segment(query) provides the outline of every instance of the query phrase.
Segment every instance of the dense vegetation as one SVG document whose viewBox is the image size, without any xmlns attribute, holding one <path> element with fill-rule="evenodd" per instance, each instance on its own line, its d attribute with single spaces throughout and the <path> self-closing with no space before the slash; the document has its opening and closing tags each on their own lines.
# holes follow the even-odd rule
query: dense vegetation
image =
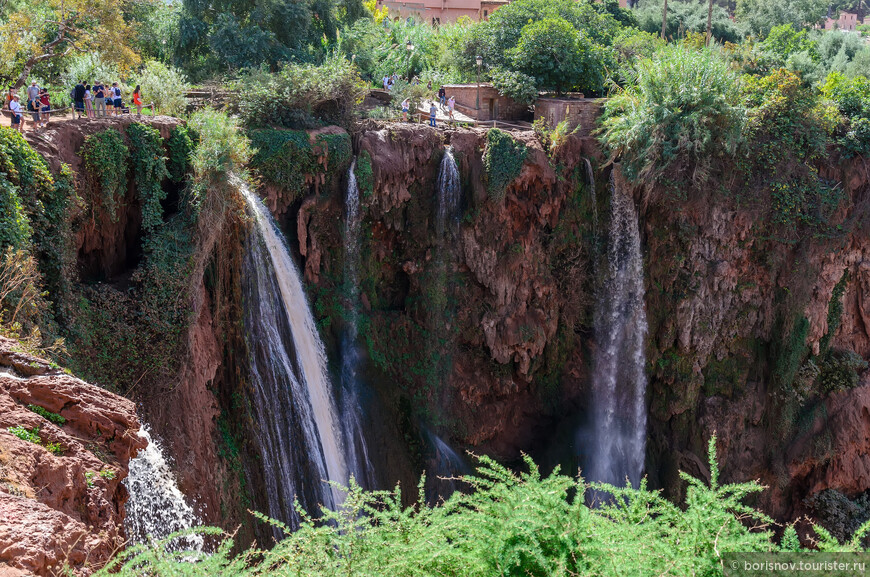
<svg viewBox="0 0 870 577">
<path fill-rule="evenodd" d="M 846 162 L 870 153 L 870 49 L 858 35 L 817 29 L 829 6 L 815 0 L 744 0 L 714 5 L 709 47 L 706 40 L 706 3 L 691 0 L 670 0 L 661 39 L 663 1 L 641 0 L 634 9 L 622 9 L 616 1 L 515 0 L 484 21 L 439 25 L 386 18 L 373 2 L 354 0 L 252 2 L 150 1 L 119 5 L 72 1 L 70 8 L 12 3 L 0 7 L 0 39 L 7 55 L 0 74 L 9 83 L 29 74 L 54 87 L 55 104 L 63 104 L 70 84 L 81 79 L 139 83 L 164 112 L 185 114 L 188 79 L 230 90 L 229 115 L 209 109 L 199 111 L 165 141 L 145 123 L 90 134 L 82 148 L 83 172 L 76 183 L 67 167 L 55 175 L 18 133 L 0 127 L 0 332 L 50 352 L 85 376 L 118 390 L 169 382 L 177 375 L 192 311 L 194 281 L 205 277 L 214 310 L 226 312 L 229 271 L 241 245 L 240 237 L 219 233 L 242 222 L 239 192 L 226 180 L 229 172 L 278 189 L 288 203 L 297 202 L 316 183 L 341 175 L 353 158 L 348 134 L 309 135 L 305 130 L 335 123 L 349 128 L 367 113 L 360 106 L 367 88 L 396 73 L 394 107 L 407 95 L 415 104 L 445 82 L 487 81 L 519 101 L 532 103 L 540 91 L 609 97 L 598 137 L 632 183 L 643 185 L 649 207 L 666 209 L 709 195 L 759 212 L 758 250 L 844 236 L 846 229 L 833 219 L 844 193 L 820 176 L 818 165 L 832 151 Z M 719 574 L 719 551 L 794 548 L 796 539 L 792 528 L 777 546 L 767 518 L 742 502 L 760 489 L 757 485 L 719 485 L 713 460 L 711 486 L 691 478 L 683 509 L 647 489 L 592 488 L 565 475 L 515 474 L 486 459 L 477 476 L 466 481 L 474 490 L 433 508 L 421 503 L 403 510 L 399 492 L 366 492 L 352 486 L 345 510 L 326 514 L 326 522 L 310 519 L 270 551 L 231 556 L 232 540 L 223 540 L 216 554 L 191 565 L 159 548 L 130 550 L 119 574 L 526 575 Z M 829 393 L 854 387 L 867 362 L 831 345 L 849 277 L 842 275 L 829 306 L 828 330 L 817 353 L 806 345 L 809 324 L 790 285 L 776 312 L 776 338 L 765 346 L 778 413 L 770 426 L 784 443 L 794 437 L 801 415 L 814 414 Z M 135 262 L 123 279 L 95 275 L 85 283 L 70 282 L 77 273 L 70 230 L 87 219 L 111 229 L 133 202 L 142 212 Z M 376 326 L 363 316 L 359 326 L 373 364 L 389 376 L 405 373 L 436 388 L 448 365 L 437 347 L 405 353 L 403 346 L 437 338 L 409 318 Z M 482 171 L 489 202 L 499 203 L 521 170 L 529 149 L 509 134 L 495 129 L 487 132 Z M 412 305 L 427 314 L 443 308 L 444 272 L 425 274 L 426 294 Z M 375 188 L 371 158 L 365 153 L 356 161 L 360 191 L 369 197 Z M 324 289 L 312 299 L 324 324 L 340 302 Z M 579 242 L 564 229 L 555 229 L 553 241 L 572 259 Z M 843 495 L 818 496 L 819 510 L 842 505 Z M 836 537 L 845 542 L 861 525 L 856 515 Z M 839 548 L 823 529 L 817 529 L 819 549 Z M 662 372 L 684 361 L 674 352 L 656 365 Z M 372 307 L 386 309 L 370 286 L 361 287 Z M 76 26 L 54 46 L 57 22 Z M 586 507 L 582 494 L 608 498 L 602 507 Z M 551 133 L 538 126 L 548 148 L 566 129 Z M 418 404 L 426 394 L 405 391 Z M 239 325 L 219 318 L 229 333 Z M 855 539 L 841 548 L 858 549 Z"/>
<path fill-rule="evenodd" d="M 457 493 L 437 506 L 425 506 L 422 493 L 417 504 L 403 508 L 400 490 L 367 492 L 351 484 L 343 510 L 325 512 L 322 520 L 304 516 L 302 526 L 266 552 L 250 551 L 237 557 L 231 556 L 232 539 L 225 539 L 213 555 L 139 547 L 129 550 L 99 575 L 126 575 L 255 576 L 265 575 L 348 576 L 534 576 L 541 577 L 651 575 L 682 577 L 686 575 L 722 575 L 722 553 L 792 551 L 801 549 L 794 526 L 786 528 L 780 546 L 774 542 L 772 520 L 743 502 L 762 489 L 757 483 L 720 484 L 715 458 L 715 436 L 709 443 L 711 483 L 682 475 L 688 486 L 684 507 L 679 507 L 643 485 L 638 489 L 586 484 L 582 479 L 555 473 L 545 477 L 529 458 L 524 465 L 529 471 L 517 474 L 487 458 L 481 458 L 477 473 L 464 479 L 470 491 Z M 852 540 L 840 545 L 826 530 L 815 526 L 817 548 L 827 551 L 860 551 L 860 538 L 870 528 L 870 522 L 857 529 Z M 221 535 L 220 530 L 204 530 L 204 534 Z M 280 523 L 261 518 L 286 530 Z M 190 565 L 191 555 L 200 560 Z"/>
</svg>

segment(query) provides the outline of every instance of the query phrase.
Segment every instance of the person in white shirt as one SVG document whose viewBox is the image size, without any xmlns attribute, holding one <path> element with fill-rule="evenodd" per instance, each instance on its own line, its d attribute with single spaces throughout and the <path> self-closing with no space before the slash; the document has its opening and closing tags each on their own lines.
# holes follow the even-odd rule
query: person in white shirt
<svg viewBox="0 0 870 577">
<path fill-rule="evenodd" d="M 91 85 L 87 84 L 85 88 L 85 94 L 84 99 L 86 115 L 89 119 L 94 117 L 93 101 L 93 95 L 91 89 Z"/>
<path fill-rule="evenodd" d="M 21 104 L 19 95 L 16 94 L 10 102 L 9 108 L 12 114 L 12 128 L 17 130 L 23 133 L 23 129 L 24 123 Z"/>
</svg>

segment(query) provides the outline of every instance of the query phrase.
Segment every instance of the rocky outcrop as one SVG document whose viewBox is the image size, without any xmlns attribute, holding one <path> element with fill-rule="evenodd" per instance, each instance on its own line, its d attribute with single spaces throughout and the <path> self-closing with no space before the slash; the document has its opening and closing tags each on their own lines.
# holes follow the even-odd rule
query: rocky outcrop
<svg viewBox="0 0 870 577">
<path fill-rule="evenodd" d="M 87 575 L 107 561 L 124 542 L 122 523 L 127 492 L 121 482 L 127 477 L 128 462 L 145 443 L 137 434 L 139 426 L 133 402 L 68 375 L 45 361 L 17 351 L 15 341 L 0 338 L 0 575 L 5 565 L 40 576 L 55 575 L 65 563 L 78 575 Z"/>
<path fill-rule="evenodd" d="M 85 211 L 79 203 L 70 203 L 70 221 L 75 232 L 75 248 L 80 272 L 89 280 L 105 280 L 123 274 L 134 267 L 139 255 L 141 240 L 141 208 L 132 180 L 123 199 L 119 199 L 115 215 L 107 215 L 99 195 L 91 195 L 89 187 L 85 185 L 85 172 L 80 151 L 87 137 L 107 129 L 114 129 L 123 132 L 126 126 L 134 122 L 147 124 L 159 130 L 164 139 L 168 138 L 172 129 L 182 123 L 178 119 L 164 116 L 148 117 L 137 117 L 131 114 L 113 117 L 50 123 L 46 129 L 24 133 L 28 142 L 46 160 L 53 174 L 58 174 L 63 164 L 68 165 L 76 176 L 78 193 L 85 196 L 89 206 Z"/>
<path fill-rule="evenodd" d="M 857 353 L 866 360 L 870 355 L 865 296 L 870 285 L 870 235 L 863 224 L 868 213 L 866 201 L 870 183 L 859 163 L 840 163 L 834 157 L 822 169 L 827 178 L 840 182 L 845 195 L 825 234 L 805 233 L 800 239 L 780 240 L 757 206 L 739 204 L 722 190 L 695 191 L 687 201 L 648 207 L 645 216 L 646 245 L 649 256 L 647 301 L 650 312 L 650 438 L 647 468 L 655 486 L 664 487 L 674 498 L 681 493 L 677 470 L 702 471 L 705 441 L 716 432 L 723 477 L 729 481 L 758 479 L 770 488 L 760 497 L 765 510 L 779 519 L 794 519 L 807 512 L 805 498 L 824 489 L 834 489 L 852 497 L 870 488 L 870 428 L 867 375 L 861 375 L 858 387 L 829 393 L 817 375 L 823 338 L 829 340 L 831 350 Z M 843 280 L 847 273 L 844 296 L 834 299 L 834 287 Z M 842 312 L 831 317 L 831 305 L 842 302 Z M 792 381 L 781 374 L 798 370 Z"/>
</svg>

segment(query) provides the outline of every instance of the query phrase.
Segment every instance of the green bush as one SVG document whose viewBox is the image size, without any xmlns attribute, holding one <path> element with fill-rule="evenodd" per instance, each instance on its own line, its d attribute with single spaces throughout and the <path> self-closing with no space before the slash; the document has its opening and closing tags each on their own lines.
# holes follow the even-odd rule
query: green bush
<svg viewBox="0 0 870 577">
<path fill-rule="evenodd" d="M 26 429 L 25 427 L 18 425 L 20 426 L 14 426 L 7 429 L 10 433 L 22 440 L 36 444 L 41 444 L 41 440 L 38 427 L 31 429 Z"/>
<path fill-rule="evenodd" d="M 815 233 L 825 233 L 830 227 L 830 219 L 843 197 L 840 187 L 831 186 L 819 178 L 816 163 L 824 157 L 828 140 L 829 124 L 815 92 L 803 84 L 798 75 L 783 69 L 778 69 L 763 77 L 745 76 L 743 87 L 744 102 L 747 108 L 746 146 L 738 166 L 745 171 L 747 181 L 751 183 L 744 195 L 744 201 L 755 202 L 759 198 L 764 199 L 760 206 L 766 220 L 780 236 L 796 237 L 800 227 L 807 227 Z"/>
<path fill-rule="evenodd" d="M 335 174 L 346 169 L 351 160 L 352 152 L 349 134 L 328 134 L 318 135 L 313 143 L 305 131 L 262 129 L 249 132 L 253 147 L 256 151 L 251 159 L 250 166 L 258 172 L 266 182 L 279 188 L 285 193 L 284 199 L 291 204 L 306 190 L 306 178 L 318 174 Z M 325 158 L 325 163 L 320 163 L 319 158 Z"/>
<path fill-rule="evenodd" d="M 820 89 L 823 96 L 832 102 L 843 116 L 843 121 L 836 131 L 837 140 L 843 152 L 844 157 L 849 158 L 859 155 L 866 155 L 870 150 L 870 80 L 863 76 L 858 76 L 850 78 L 839 72 L 832 72 L 826 79 Z"/>
<path fill-rule="evenodd" d="M 198 111 L 191 116 L 188 127 L 198 137 L 194 152 L 190 158 L 190 166 L 197 175 L 225 175 L 232 172 L 240 173 L 248 162 L 252 153 L 250 143 L 242 130 L 238 120 L 229 116 L 225 113 L 206 108 Z"/>
<path fill-rule="evenodd" d="M 161 203 L 166 197 L 166 192 L 162 186 L 163 181 L 169 177 L 169 172 L 166 167 L 166 159 L 163 155 L 164 149 L 164 142 L 158 130 L 152 127 L 137 123 L 131 123 L 126 130 L 130 143 L 135 181 L 142 211 L 142 227 L 145 232 L 150 233 L 156 227 L 163 223 L 163 209 Z"/>
<path fill-rule="evenodd" d="M 494 87 L 502 94 L 510 97 L 520 103 L 524 103 L 530 105 L 538 98 L 537 78 L 524 73 L 511 70 L 500 69 L 496 69 L 491 71 L 491 80 Z"/>
<path fill-rule="evenodd" d="M 325 123 L 347 125 L 352 117 L 354 106 L 363 100 L 366 88 L 355 67 L 341 56 L 330 56 L 322 65 L 302 64 L 287 64 L 277 73 L 254 72 L 244 77 L 235 86 L 239 90 L 237 105 L 242 119 L 246 125 L 255 127 L 278 126 L 298 129 L 315 127 Z"/>
<path fill-rule="evenodd" d="M 859 355 L 853 351 L 845 351 L 831 350 L 825 356 L 820 365 L 820 371 L 819 380 L 820 388 L 823 393 L 841 391 L 851 389 L 857 386 L 859 382 L 859 374 L 868 368 L 868 363 Z"/>
<path fill-rule="evenodd" d="M 166 553 L 164 547 L 181 533 L 155 545 L 134 547 L 122 554 L 96 575 L 130 577 L 146 574 L 169 575 L 244 577 L 283 575 L 367 577 L 451 577 L 532 576 L 541 577 L 655 575 L 665 577 L 693 575 L 722 575 L 722 552 L 768 552 L 800 548 L 793 535 L 784 537 L 782 549 L 773 542 L 773 531 L 764 528 L 773 521 L 743 502 L 763 489 L 756 483 L 720 484 L 712 438 L 710 442 L 710 484 L 681 473 L 687 486 L 684 506 L 675 505 L 642 484 L 638 489 L 586 484 L 582 479 L 560 475 L 558 470 L 546 478 L 528 458 L 528 472 L 516 473 L 483 456 L 475 475 L 464 478 L 468 491 L 455 493 L 445 502 L 431 507 L 425 504 L 422 481 L 417 502 L 405 508 L 400 490 L 365 492 L 352 482 L 342 510 L 325 512 L 321 520 L 303 514 L 300 529 L 292 533 L 280 523 L 256 516 L 284 530 L 287 536 L 268 551 L 249 551 L 233 557 L 231 538 L 223 539 L 213 553 L 192 552 Z M 860 551 L 860 540 L 867 530 L 866 525 L 856 530 L 851 541 L 841 545 L 823 529 L 816 527 L 820 550 Z M 590 507 L 583 501 L 586 494 L 598 497 L 598 506 Z M 199 530 L 203 535 L 220 536 L 221 530 L 210 528 Z"/>
<path fill-rule="evenodd" d="M 31 230 L 29 220 L 22 209 L 21 200 L 16 187 L 5 178 L 1 178 L 0 183 L 0 249 L 15 248 L 26 246 L 30 238 Z"/>
<path fill-rule="evenodd" d="M 528 150 L 524 144 L 513 139 L 509 133 L 494 128 L 487 131 L 487 141 L 483 159 L 488 196 L 495 202 L 501 202 L 510 183 L 520 175 Z"/>
<path fill-rule="evenodd" d="M 143 103 L 147 105 L 153 103 L 154 107 L 153 113 L 158 113 L 174 116 L 178 116 L 186 112 L 188 101 L 185 93 L 191 88 L 184 74 L 176 68 L 164 64 L 160 62 L 151 60 L 146 62 L 143 68 L 138 75 L 136 84 L 141 85 Z"/>
<path fill-rule="evenodd" d="M 89 174 L 94 178 L 99 189 L 102 206 L 113 222 L 117 222 L 117 204 L 126 194 L 129 151 L 119 131 L 115 129 L 110 128 L 103 131 L 87 136 L 81 151 L 81 156 Z"/>
<path fill-rule="evenodd" d="M 60 415 L 49 411 L 43 407 L 31 404 L 26 405 L 29 410 L 37 414 L 58 425 L 63 425 L 66 423 L 66 419 Z"/>
<path fill-rule="evenodd" d="M 713 49 L 694 50 L 680 45 L 669 45 L 659 50 L 654 57 L 640 60 L 634 68 L 626 71 L 626 86 L 606 103 L 602 124 L 602 137 L 612 156 L 621 159 L 624 173 L 633 180 L 654 181 L 670 168 L 685 170 L 695 184 L 706 180 L 714 158 L 734 153 L 741 139 L 746 114 L 740 105 L 740 85 L 738 77 Z"/>
<path fill-rule="evenodd" d="M 170 136 L 167 142 L 168 164 L 169 175 L 172 181 L 177 184 L 181 184 L 187 177 L 190 170 L 191 156 L 194 149 L 194 144 L 190 132 L 186 126 L 181 125 L 172 129 Z"/>
</svg>

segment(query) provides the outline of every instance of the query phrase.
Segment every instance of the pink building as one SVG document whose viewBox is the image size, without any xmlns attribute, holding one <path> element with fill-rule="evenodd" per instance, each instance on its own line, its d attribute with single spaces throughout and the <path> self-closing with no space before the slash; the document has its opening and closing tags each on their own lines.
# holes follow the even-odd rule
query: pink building
<svg viewBox="0 0 870 577">
<path fill-rule="evenodd" d="M 510 2 L 510 0 L 378 0 L 378 7 L 386 7 L 391 18 L 403 18 L 413 17 L 418 20 L 436 24 L 456 21 L 460 16 L 466 16 L 474 20 L 486 20 L 498 8 Z"/>
<path fill-rule="evenodd" d="M 825 23 L 825 29 L 830 30 L 835 28 L 840 30 L 851 31 L 856 31 L 856 26 L 863 23 L 863 21 L 859 19 L 857 14 L 843 11 L 840 12 L 839 19 L 836 20 L 828 18 Z"/>
</svg>

